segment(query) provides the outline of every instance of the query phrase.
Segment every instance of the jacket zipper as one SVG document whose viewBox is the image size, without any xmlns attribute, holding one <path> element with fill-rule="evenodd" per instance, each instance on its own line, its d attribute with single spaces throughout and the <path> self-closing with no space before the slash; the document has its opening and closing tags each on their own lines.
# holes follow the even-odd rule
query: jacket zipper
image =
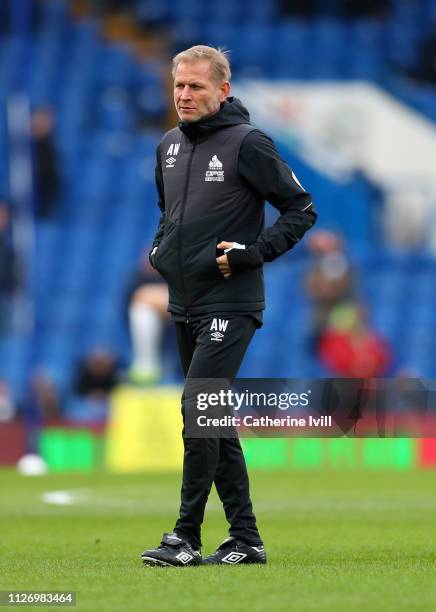
<svg viewBox="0 0 436 612">
<path fill-rule="evenodd" d="M 182 265 L 182 246 L 183 242 L 182 237 L 182 232 L 184 217 L 186 203 L 189 185 L 190 175 L 192 163 L 196 145 L 193 143 L 189 158 L 188 163 L 186 174 L 186 178 L 183 195 L 181 207 L 180 225 L 179 238 L 179 266 L 182 284 L 182 288 L 185 299 L 186 317 L 186 323 L 189 323 L 189 302 L 185 285 L 183 272 Z"/>
</svg>

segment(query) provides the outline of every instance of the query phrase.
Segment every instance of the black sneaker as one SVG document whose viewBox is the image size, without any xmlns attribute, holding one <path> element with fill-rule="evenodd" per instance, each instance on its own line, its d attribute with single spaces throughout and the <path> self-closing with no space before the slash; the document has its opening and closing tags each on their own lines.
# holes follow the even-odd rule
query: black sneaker
<svg viewBox="0 0 436 612">
<path fill-rule="evenodd" d="M 267 560 L 265 550 L 263 545 L 257 546 L 251 546 L 233 537 L 229 537 L 219 546 L 215 553 L 207 557 L 203 560 L 203 564 L 266 564 Z"/>
<path fill-rule="evenodd" d="M 156 549 L 145 550 L 141 555 L 144 565 L 151 566 L 167 566 L 182 567 L 202 564 L 201 550 L 194 550 L 192 546 L 174 533 L 165 533 L 160 545 Z"/>
</svg>

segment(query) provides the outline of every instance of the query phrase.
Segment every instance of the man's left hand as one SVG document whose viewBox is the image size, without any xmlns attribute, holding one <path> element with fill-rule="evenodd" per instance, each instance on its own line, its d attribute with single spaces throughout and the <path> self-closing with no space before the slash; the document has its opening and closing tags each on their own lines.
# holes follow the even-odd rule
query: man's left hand
<svg viewBox="0 0 436 612">
<path fill-rule="evenodd" d="M 228 261 L 227 254 L 225 254 L 215 259 L 219 268 L 222 275 L 226 278 L 230 277 L 232 272 Z M 221 241 L 216 247 L 223 250 L 233 248 L 234 243 L 232 242 Z"/>
</svg>

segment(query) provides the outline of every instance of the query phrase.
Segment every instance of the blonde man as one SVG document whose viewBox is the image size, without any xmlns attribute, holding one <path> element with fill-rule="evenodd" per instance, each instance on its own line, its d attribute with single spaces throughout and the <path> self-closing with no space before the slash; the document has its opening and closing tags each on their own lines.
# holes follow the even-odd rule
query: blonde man
<svg viewBox="0 0 436 612">
<path fill-rule="evenodd" d="M 151 263 L 167 281 L 169 289 L 169 312 L 176 326 L 180 357 L 187 382 L 200 379 L 234 379 L 255 330 L 262 325 L 262 312 L 265 307 L 262 267 L 293 247 L 317 219 L 310 198 L 277 152 L 270 138 L 250 124 L 248 112 L 239 100 L 229 97 L 231 72 L 226 52 L 206 46 L 195 46 L 177 55 L 173 61 L 174 101 L 180 120 L 179 125 L 164 136 L 157 150 L 156 182 L 162 214 L 150 258 Z M 243 454 L 238 437 L 190 437 L 186 435 L 187 421 L 185 393 L 182 402 L 185 447 L 180 514 L 173 532 L 165 534 L 159 547 L 144 551 L 142 558 L 146 565 L 177 566 L 211 564 L 266 563 L 266 554 L 257 527 L 249 492 L 249 482 Z M 200 530 L 209 493 L 214 482 L 230 525 L 229 536 L 214 553 L 202 561 Z M 264 209 L 265 199 L 277 208 L 281 215 L 272 227 L 264 230 Z"/>
</svg>

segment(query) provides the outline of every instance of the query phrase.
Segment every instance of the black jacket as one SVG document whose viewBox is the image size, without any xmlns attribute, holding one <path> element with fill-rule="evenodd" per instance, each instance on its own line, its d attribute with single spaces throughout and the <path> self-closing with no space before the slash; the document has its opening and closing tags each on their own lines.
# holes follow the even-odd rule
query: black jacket
<svg viewBox="0 0 436 612">
<path fill-rule="evenodd" d="M 229 97 L 218 113 L 201 121 L 186 124 L 181 122 L 178 127 L 166 133 L 157 150 L 156 182 L 162 214 L 154 242 L 150 261 L 166 280 L 169 287 L 169 311 L 177 317 L 186 317 L 215 312 L 255 312 L 265 308 L 262 265 L 266 261 L 271 261 L 293 247 L 317 219 L 310 196 L 301 186 L 292 172 L 278 154 L 270 138 L 250 124 L 248 112 L 239 100 Z M 234 249 L 227 254 L 233 275 L 226 280 L 216 264 L 217 244 L 223 240 L 246 245 L 246 249 Z M 264 229 L 264 203 L 266 199 L 279 210 L 280 216 L 271 228 Z"/>
</svg>

